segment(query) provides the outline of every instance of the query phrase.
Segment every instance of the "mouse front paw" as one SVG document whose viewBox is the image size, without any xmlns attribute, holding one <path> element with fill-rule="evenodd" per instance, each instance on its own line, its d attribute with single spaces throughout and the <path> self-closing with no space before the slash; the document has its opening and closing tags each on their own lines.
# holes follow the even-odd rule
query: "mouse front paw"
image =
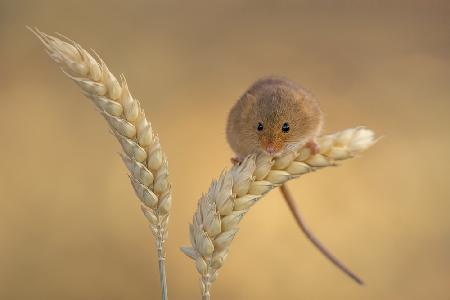
<svg viewBox="0 0 450 300">
<path fill-rule="evenodd" d="M 305 147 L 309 149 L 311 153 L 311 155 L 315 155 L 320 153 L 320 145 L 314 140 L 309 140 L 305 145 Z"/>
<path fill-rule="evenodd" d="M 232 161 L 230 162 L 234 165 L 239 164 L 243 161 L 239 158 L 237 157 L 232 157 L 230 160 Z"/>
</svg>

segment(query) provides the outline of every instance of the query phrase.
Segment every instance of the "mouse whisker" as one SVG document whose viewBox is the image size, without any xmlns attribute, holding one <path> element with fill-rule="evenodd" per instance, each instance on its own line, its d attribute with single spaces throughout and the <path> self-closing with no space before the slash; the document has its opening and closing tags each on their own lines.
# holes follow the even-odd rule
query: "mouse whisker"
<svg viewBox="0 0 450 300">
<path fill-rule="evenodd" d="M 288 150 L 296 150 L 300 147 L 301 143 L 297 142 L 293 143 L 288 143 L 285 148 Z"/>
</svg>

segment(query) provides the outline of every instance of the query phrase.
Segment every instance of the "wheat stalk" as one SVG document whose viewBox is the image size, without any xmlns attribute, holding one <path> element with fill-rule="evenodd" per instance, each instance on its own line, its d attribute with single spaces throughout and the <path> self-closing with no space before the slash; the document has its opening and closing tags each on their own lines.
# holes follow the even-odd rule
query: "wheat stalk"
<svg viewBox="0 0 450 300">
<path fill-rule="evenodd" d="M 44 45 L 50 57 L 61 67 L 62 71 L 80 87 L 85 96 L 91 99 L 108 123 L 112 132 L 122 146 L 123 152 L 121 156 L 130 173 L 129 177 L 135 192 L 141 203 L 141 208 L 150 225 L 149 226 L 155 238 L 159 262 L 160 280 L 162 292 L 162 299 L 167 300 L 167 293 L 165 269 L 165 255 L 164 244 L 168 234 L 169 211 L 171 206 L 171 188 L 168 179 L 168 162 L 164 153 L 162 152 L 158 136 L 153 132 L 151 124 L 147 119 L 139 101 L 131 95 L 124 76 L 120 77 L 120 83 L 108 69 L 105 63 L 97 54 L 97 60 L 77 43 L 64 37 L 65 41 L 35 29 L 28 28 L 37 36 Z"/>
<path fill-rule="evenodd" d="M 238 231 L 238 224 L 251 207 L 268 192 L 291 179 L 324 167 L 335 165 L 337 161 L 351 158 L 367 149 L 375 143 L 374 134 L 371 130 L 361 127 L 346 130 L 330 135 L 326 135 L 319 138 L 320 154 L 312 155 L 308 148 L 302 148 L 296 151 L 288 152 L 283 156 L 275 159 L 264 154 L 248 156 L 241 164 L 235 165 L 221 174 L 218 180 L 213 181 L 207 193 L 201 197 L 189 228 L 191 247 L 181 247 L 182 252 L 195 261 L 196 268 L 200 275 L 202 299 L 206 300 L 210 298 L 210 285 L 217 277 L 218 271 L 222 266 L 228 254 L 231 243 Z"/>
</svg>

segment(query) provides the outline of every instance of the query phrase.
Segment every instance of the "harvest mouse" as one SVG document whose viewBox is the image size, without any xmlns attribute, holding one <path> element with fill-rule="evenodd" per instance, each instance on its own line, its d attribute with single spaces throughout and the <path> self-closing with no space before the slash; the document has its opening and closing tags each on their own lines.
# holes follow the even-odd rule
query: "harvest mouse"
<svg viewBox="0 0 450 300">
<path fill-rule="evenodd" d="M 266 77 L 256 81 L 240 98 L 234 105 L 229 114 L 227 126 L 227 138 L 230 145 L 239 160 L 252 153 L 265 152 L 272 156 L 278 156 L 289 150 L 293 150 L 306 144 L 316 154 L 319 150 L 315 139 L 320 132 L 323 122 L 323 115 L 318 102 L 312 94 L 292 81 L 278 77 Z"/>
<path fill-rule="evenodd" d="M 323 124 L 323 115 L 318 102 L 312 94 L 292 81 L 279 77 L 265 77 L 254 82 L 234 105 L 229 113 L 227 125 L 227 139 L 236 156 L 231 162 L 238 163 L 249 154 L 256 153 L 264 153 L 273 157 L 279 156 L 287 151 L 291 151 L 303 146 L 309 147 L 313 155 L 320 151 L 316 138 L 320 132 Z M 280 189 L 297 223 L 306 236 L 318 249 L 324 255 L 336 266 L 359 284 L 363 284 L 362 280 L 344 265 L 325 248 L 307 227 L 297 206 L 286 185 L 282 184 Z"/>
</svg>

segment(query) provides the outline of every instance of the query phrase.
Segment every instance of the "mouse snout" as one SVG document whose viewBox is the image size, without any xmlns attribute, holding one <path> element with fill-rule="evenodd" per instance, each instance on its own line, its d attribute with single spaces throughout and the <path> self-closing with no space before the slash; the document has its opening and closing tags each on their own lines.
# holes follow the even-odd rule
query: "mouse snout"
<svg viewBox="0 0 450 300">
<path fill-rule="evenodd" d="M 264 149 L 268 154 L 273 156 L 279 152 L 280 152 L 281 148 L 277 143 L 272 142 L 268 142 L 265 146 Z"/>
<path fill-rule="evenodd" d="M 269 143 L 266 147 L 266 151 L 271 155 L 275 154 L 277 151 L 275 145 L 273 143 Z"/>
</svg>

